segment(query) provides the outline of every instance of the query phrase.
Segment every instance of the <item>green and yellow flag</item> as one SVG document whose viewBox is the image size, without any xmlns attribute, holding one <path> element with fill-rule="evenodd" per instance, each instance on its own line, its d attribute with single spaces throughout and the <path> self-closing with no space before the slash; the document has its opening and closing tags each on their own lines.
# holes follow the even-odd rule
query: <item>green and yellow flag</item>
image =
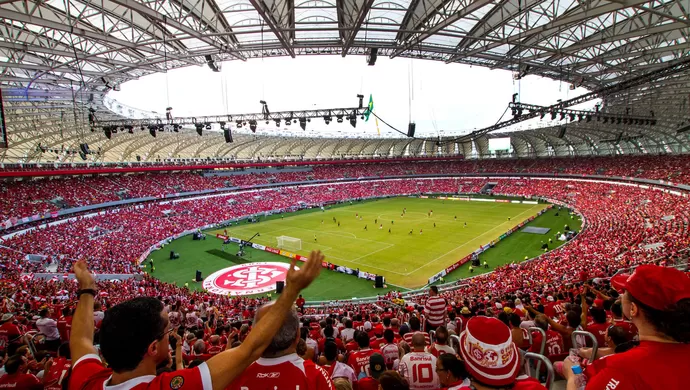
<svg viewBox="0 0 690 390">
<path fill-rule="evenodd" d="M 373 97 L 370 93 L 370 97 L 367 109 L 366 110 L 364 113 L 365 118 L 365 122 L 367 122 L 369 119 L 370 114 L 373 112 L 374 107 L 373 98 Z"/>
</svg>

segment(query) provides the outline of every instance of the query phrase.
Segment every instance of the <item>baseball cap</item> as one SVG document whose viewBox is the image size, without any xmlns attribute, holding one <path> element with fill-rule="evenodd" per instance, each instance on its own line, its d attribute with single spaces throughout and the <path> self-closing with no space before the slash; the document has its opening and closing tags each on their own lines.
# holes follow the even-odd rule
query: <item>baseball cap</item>
<svg viewBox="0 0 690 390">
<path fill-rule="evenodd" d="M 366 321 L 363 326 L 365 330 L 370 330 L 372 329 L 372 325 L 371 322 L 367 321 Z"/>
<path fill-rule="evenodd" d="M 641 265 L 631 274 L 618 274 L 611 278 L 611 285 L 620 292 L 627 291 L 640 302 L 648 306 L 658 310 L 663 310 L 669 306 L 674 304 L 683 299 L 690 298 L 690 278 L 680 271 L 674 268 L 670 268 L 652 265 Z"/>
<path fill-rule="evenodd" d="M 461 314 L 467 315 L 471 314 L 471 312 L 468 307 L 463 307 L 461 310 Z"/>
<path fill-rule="evenodd" d="M 4 315 L 3 313 L 1 320 L 0 318 L 0 322 L 5 322 L 10 320 L 15 316 L 11 313 L 5 313 Z"/>
<path fill-rule="evenodd" d="M 519 356 L 517 348 L 513 342 L 510 329 L 498 319 L 491 317 L 478 316 L 470 319 L 465 330 L 460 337 L 460 352 L 469 373 L 481 383 L 491 386 L 504 386 L 513 384 L 519 372 Z"/>
<path fill-rule="evenodd" d="M 378 379 L 379 375 L 385 371 L 386 367 L 384 358 L 380 353 L 375 353 L 370 356 L 370 373 L 373 378 Z"/>
</svg>

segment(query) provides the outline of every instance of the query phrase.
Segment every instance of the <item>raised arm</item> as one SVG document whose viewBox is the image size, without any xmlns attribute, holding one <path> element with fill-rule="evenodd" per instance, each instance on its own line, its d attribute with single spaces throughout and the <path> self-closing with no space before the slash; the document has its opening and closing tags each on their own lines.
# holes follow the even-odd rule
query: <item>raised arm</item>
<svg viewBox="0 0 690 390">
<path fill-rule="evenodd" d="M 285 289 L 278 299 L 255 325 L 245 340 L 239 347 L 225 351 L 208 360 L 207 363 L 210 373 L 214 390 L 224 389 L 254 361 L 261 356 L 264 350 L 271 342 L 275 334 L 282 326 L 287 314 L 291 310 L 298 293 L 309 285 L 319 274 L 324 257 L 320 251 L 312 251 L 307 262 L 303 264 L 300 270 L 295 269 L 296 260 L 293 259 L 288 272 Z"/>
<path fill-rule="evenodd" d="M 552 320 L 552 319 L 545 315 L 546 316 L 544 316 L 550 325 L 552 329 L 553 329 L 560 333 L 566 333 L 567 329 L 566 327 Z M 543 313 L 540 313 L 531 306 L 527 305 L 529 306 L 525 306 L 526 309 L 536 317 L 538 315 Z"/>
<path fill-rule="evenodd" d="M 581 320 L 581 324 L 580 324 L 584 331 L 585 330 L 586 330 L 587 325 L 587 321 L 588 307 L 586 299 L 586 294 L 588 290 L 588 286 L 585 285 L 584 288 L 583 292 L 581 294 L 581 305 L 582 309 Z"/>
<path fill-rule="evenodd" d="M 70 348 L 72 361 L 76 362 L 82 357 L 88 354 L 96 354 L 97 352 L 93 345 L 94 333 L 94 319 L 93 315 L 94 295 L 90 293 L 82 293 L 78 298 L 77 306 L 73 316 L 70 337 Z M 96 290 L 96 286 L 94 277 L 88 270 L 85 260 L 78 260 L 73 267 L 75 275 L 78 282 L 79 290 Z"/>
</svg>

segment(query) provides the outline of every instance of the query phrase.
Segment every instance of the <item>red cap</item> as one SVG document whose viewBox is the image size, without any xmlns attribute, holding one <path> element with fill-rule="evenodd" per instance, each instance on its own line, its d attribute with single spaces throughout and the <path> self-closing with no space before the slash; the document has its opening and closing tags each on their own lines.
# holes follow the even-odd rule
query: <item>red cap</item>
<svg viewBox="0 0 690 390">
<path fill-rule="evenodd" d="M 624 274 L 620 274 L 611 278 L 611 285 L 618 291 L 627 291 L 636 299 L 648 306 L 658 310 L 663 310 L 667 307 L 685 298 L 690 298 L 690 278 L 684 273 L 676 269 L 650 265 L 641 265 L 635 269 L 632 275 Z"/>
<path fill-rule="evenodd" d="M 595 307 L 602 308 L 605 300 L 598 298 L 596 299 L 595 299 L 593 303 Z"/>
</svg>

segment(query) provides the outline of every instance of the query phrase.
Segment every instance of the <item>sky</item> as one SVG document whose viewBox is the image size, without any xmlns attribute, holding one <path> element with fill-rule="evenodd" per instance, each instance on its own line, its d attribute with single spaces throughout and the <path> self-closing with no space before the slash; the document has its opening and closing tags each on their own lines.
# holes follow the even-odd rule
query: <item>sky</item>
<svg viewBox="0 0 690 390">
<path fill-rule="evenodd" d="M 108 96 L 130 107 L 164 114 L 166 107 L 172 106 L 174 116 L 220 115 L 261 112 L 260 100 L 266 100 L 271 111 L 281 111 L 349 107 L 358 106 L 357 94 L 365 95 L 365 107 L 371 94 L 374 102 L 374 112 L 388 124 L 406 133 L 409 121 L 416 122 L 416 136 L 443 136 L 458 135 L 495 124 L 502 117 L 509 120 L 510 111 L 505 111 L 515 92 L 522 103 L 548 105 L 589 92 L 581 87 L 571 91 L 567 83 L 535 76 L 528 76 L 516 82 L 511 72 L 480 67 L 434 61 L 379 57 L 374 66 L 368 66 L 363 56 L 301 56 L 294 59 L 284 57 L 224 62 L 220 72 L 213 72 L 206 66 L 187 67 L 150 75 L 123 84 L 120 91 L 111 91 Z M 312 120 L 303 132 L 297 124 L 276 126 L 274 122 L 260 122 L 257 133 L 312 136 L 362 137 L 402 137 L 380 121 L 377 129 L 373 115 L 368 122 L 358 119 L 356 129 L 348 123 L 326 125 L 323 120 Z M 518 128 L 542 127 L 550 124 L 548 114 L 545 120 L 524 121 Z M 594 101 L 582 107 L 589 109 L 594 106 Z"/>
</svg>

